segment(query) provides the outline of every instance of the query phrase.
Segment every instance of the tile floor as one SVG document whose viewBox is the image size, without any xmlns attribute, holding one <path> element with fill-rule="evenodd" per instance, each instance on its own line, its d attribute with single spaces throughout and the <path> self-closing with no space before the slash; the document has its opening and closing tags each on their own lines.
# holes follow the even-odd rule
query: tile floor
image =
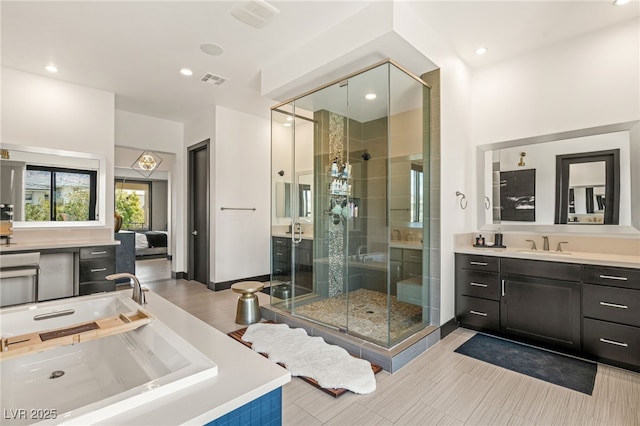
<svg viewBox="0 0 640 426">
<path fill-rule="evenodd" d="M 593 395 L 586 395 L 478 361 L 453 352 L 461 344 L 475 333 L 465 329 L 458 329 L 395 374 L 382 372 L 377 375 L 377 391 L 367 395 L 346 394 L 336 400 L 294 377 L 283 389 L 283 425 L 437 425 L 444 424 L 467 425 L 640 425 L 640 374 L 599 364 Z M 170 275 L 168 262 L 163 260 L 146 260 L 137 263 L 137 274 L 143 284 L 190 313 L 225 333 L 243 327 L 234 323 L 237 294 L 229 290 L 213 292 L 201 284 L 184 280 L 161 279 Z M 269 296 L 259 293 L 261 304 L 269 303 Z"/>
</svg>

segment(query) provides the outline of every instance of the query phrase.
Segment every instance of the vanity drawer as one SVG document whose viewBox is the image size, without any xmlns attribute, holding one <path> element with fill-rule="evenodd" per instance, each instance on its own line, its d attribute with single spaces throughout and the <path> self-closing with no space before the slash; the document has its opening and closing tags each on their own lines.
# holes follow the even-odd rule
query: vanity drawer
<svg viewBox="0 0 640 426">
<path fill-rule="evenodd" d="M 465 296 L 458 296 L 457 319 L 463 324 L 487 330 L 499 331 L 500 324 L 499 315 L 500 307 L 499 302 Z"/>
<path fill-rule="evenodd" d="M 422 256 L 423 255 L 422 250 L 404 249 L 403 251 L 402 258 L 403 262 L 409 262 L 418 263 L 422 264 L 423 261 Z"/>
<path fill-rule="evenodd" d="M 500 281 L 498 273 L 463 269 L 458 271 L 456 279 L 459 294 L 493 300 L 500 300 Z"/>
<path fill-rule="evenodd" d="M 80 260 L 90 259 L 105 258 L 111 257 L 115 258 L 116 246 L 99 246 L 97 247 L 86 247 L 80 249 Z"/>
<path fill-rule="evenodd" d="M 591 265 L 583 265 L 583 283 L 601 284 L 610 286 L 635 289 L 640 290 L 640 269 L 633 269 Z"/>
<path fill-rule="evenodd" d="M 621 288 L 587 284 L 583 284 L 583 316 L 608 321 L 640 327 L 640 291 Z"/>
<path fill-rule="evenodd" d="M 501 273 L 507 275 L 526 276 L 530 277 L 545 278 L 556 280 L 580 282 L 580 275 L 581 265 L 575 264 L 546 261 L 516 259 L 510 258 L 502 258 Z"/>
<path fill-rule="evenodd" d="M 590 354 L 603 358 L 633 365 L 640 366 L 640 328 L 617 324 L 585 318 L 583 321 L 583 351 Z"/>
<path fill-rule="evenodd" d="M 89 281 L 101 281 L 105 280 L 107 275 L 113 274 L 116 272 L 115 259 L 98 259 L 94 260 L 85 260 L 79 262 L 80 276 L 79 281 L 81 284 Z"/>
<path fill-rule="evenodd" d="M 459 268 L 479 270 L 498 272 L 500 268 L 500 258 L 491 256 L 474 255 L 462 254 L 456 254 L 456 267 Z"/>
<path fill-rule="evenodd" d="M 109 280 L 107 281 L 94 281 L 80 284 L 79 289 L 79 295 L 86 295 L 95 293 L 116 291 L 116 282 L 113 280 Z"/>
</svg>

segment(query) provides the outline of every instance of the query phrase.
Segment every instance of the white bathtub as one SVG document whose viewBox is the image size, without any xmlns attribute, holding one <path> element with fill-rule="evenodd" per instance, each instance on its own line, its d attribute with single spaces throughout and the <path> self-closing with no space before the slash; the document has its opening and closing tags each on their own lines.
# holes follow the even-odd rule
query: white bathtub
<svg viewBox="0 0 640 426">
<path fill-rule="evenodd" d="M 61 423 L 89 424 L 101 421 L 217 375 L 216 365 L 158 320 L 131 331 L 94 340 L 0 361 L 2 424 Z M 134 312 L 140 307 L 125 294 L 118 292 L 4 309 L 0 310 L 0 334 L 5 337 L 58 328 L 124 313 Z M 33 319 L 62 314 L 68 314 L 41 320 Z"/>
</svg>

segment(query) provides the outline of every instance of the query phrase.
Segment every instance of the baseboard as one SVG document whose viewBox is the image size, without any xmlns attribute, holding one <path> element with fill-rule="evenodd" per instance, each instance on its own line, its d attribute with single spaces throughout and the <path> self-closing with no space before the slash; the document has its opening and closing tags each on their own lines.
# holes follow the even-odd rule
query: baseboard
<svg viewBox="0 0 640 426">
<path fill-rule="evenodd" d="M 230 289 L 232 284 L 243 281 L 256 281 L 265 282 L 270 280 L 270 274 L 265 274 L 267 275 L 263 275 L 233 280 L 229 281 L 213 283 L 210 283 L 209 288 L 215 291 L 219 291 L 223 290 Z"/>
<path fill-rule="evenodd" d="M 172 271 L 171 273 L 171 277 L 174 279 L 187 279 L 187 273 L 185 272 L 174 272 Z"/>
<path fill-rule="evenodd" d="M 441 325 L 440 330 L 441 336 L 441 340 L 456 329 L 458 328 L 458 324 L 455 318 L 455 317 L 445 323 Z"/>
</svg>

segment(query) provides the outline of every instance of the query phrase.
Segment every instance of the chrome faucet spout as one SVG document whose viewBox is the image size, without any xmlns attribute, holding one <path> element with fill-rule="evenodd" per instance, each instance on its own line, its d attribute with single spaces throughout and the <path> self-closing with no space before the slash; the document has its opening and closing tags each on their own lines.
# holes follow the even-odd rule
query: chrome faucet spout
<svg viewBox="0 0 640 426">
<path fill-rule="evenodd" d="M 114 280 L 122 278 L 128 278 L 133 288 L 132 299 L 137 303 L 141 305 L 147 304 L 146 303 L 144 292 L 139 281 L 135 275 L 128 273 L 117 273 L 106 276 L 106 279 L 110 280 Z"/>
<path fill-rule="evenodd" d="M 543 251 L 549 251 L 549 241 L 548 236 L 543 236 Z"/>
</svg>

